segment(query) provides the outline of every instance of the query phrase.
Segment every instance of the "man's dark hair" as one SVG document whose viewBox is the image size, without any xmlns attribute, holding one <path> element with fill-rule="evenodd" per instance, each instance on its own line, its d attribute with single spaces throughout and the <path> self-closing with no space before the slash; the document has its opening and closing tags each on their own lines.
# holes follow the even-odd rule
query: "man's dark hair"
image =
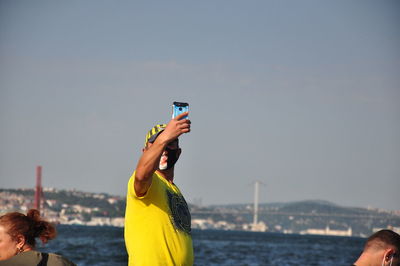
<svg viewBox="0 0 400 266">
<path fill-rule="evenodd" d="M 382 249 L 386 248 L 390 246 L 394 247 L 396 249 L 396 253 L 400 252 L 400 235 L 392 231 L 387 229 L 383 229 L 371 235 L 368 239 L 365 245 L 364 250 L 371 249 Z"/>
</svg>

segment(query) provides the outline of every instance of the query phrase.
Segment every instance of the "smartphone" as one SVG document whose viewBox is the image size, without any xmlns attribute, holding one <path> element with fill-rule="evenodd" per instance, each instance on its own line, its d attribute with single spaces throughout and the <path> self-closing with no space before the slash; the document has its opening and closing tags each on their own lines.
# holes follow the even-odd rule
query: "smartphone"
<svg viewBox="0 0 400 266">
<path fill-rule="evenodd" d="M 189 111 L 189 104 L 184 102 L 173 102 L 172 111 L 172 118 L 174 118 L 180 114 Z M 188 119 L 188 116 L 184 116 L 183 119 Z"/>
</svg>

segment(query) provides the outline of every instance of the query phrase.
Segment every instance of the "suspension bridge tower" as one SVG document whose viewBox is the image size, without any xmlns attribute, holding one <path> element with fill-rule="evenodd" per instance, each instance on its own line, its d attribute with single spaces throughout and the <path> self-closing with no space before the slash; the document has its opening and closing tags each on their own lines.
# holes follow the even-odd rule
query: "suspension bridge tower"
<svg viewBox="0 0 400 266">
<path fill-rule="evenodd" d="M 251 225 L 251 231 L 256 231 L 263 232 L 267 231 L 268 227 L 264 222 L 260 221 L 259 220 L 259 188 L 260 184 L 264 184 L 263 183 L 259 181 L 255 181 L 254 184 L 254 199 L 253 218 L 253 222 Z"/>
</svg>

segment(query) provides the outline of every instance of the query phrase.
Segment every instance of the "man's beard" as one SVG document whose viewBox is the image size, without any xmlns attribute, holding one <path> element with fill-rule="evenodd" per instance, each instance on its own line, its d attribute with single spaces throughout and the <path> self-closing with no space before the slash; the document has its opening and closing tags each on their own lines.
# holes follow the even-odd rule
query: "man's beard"
<svg viewBox="0 0 400 266">
<path fill-rule="evenodd" d="M 165 159 L 164 155 L 161 156 L 159 166 L 159 170 L 168 170 L 172 168 L 176 163 L 178 159 L 175 151 L 168 149 L 167 148 L 168 154 L 166 156 L 167 156 L 167 160 L 165 162 Z"/>
</svg>

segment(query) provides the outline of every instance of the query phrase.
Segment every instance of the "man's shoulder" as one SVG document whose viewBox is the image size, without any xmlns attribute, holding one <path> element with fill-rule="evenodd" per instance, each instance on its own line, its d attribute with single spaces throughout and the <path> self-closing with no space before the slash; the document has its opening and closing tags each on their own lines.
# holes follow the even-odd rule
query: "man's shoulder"
<svg viewBox="0 0 400 266">
<path fill-rule="evenodd" d="M 152 194 L 151 191 L 155 190 L 159 191 L 160 188 L 165 186 L 162 175 L 158 173 L 156 172 L 158 171 L 153 172 L 150 186 L 146 192 L 143 196 L 137 196 L 134 187 L 135 179 L 135 175 L 136 171 L 135 171 L 129 180 L 128 184 L 128 188 L 127 199 L 129 200 L 130 198 L 135 199 L 142 200 L 146 198 L 149 198 L 149 194 Z"/>
<path fill-rule="evenodd" d="M 159 178 L 163 178 L 161 174 L 159 173 L 157 172 L 159 171 L 154 171 L 152 175 L 153 179 L 154 177 Z M 129 179 L 133 180 L 135 179 L 136 171 L 136 169 L 132 174 L 131 178 Z"/>
</svg>

